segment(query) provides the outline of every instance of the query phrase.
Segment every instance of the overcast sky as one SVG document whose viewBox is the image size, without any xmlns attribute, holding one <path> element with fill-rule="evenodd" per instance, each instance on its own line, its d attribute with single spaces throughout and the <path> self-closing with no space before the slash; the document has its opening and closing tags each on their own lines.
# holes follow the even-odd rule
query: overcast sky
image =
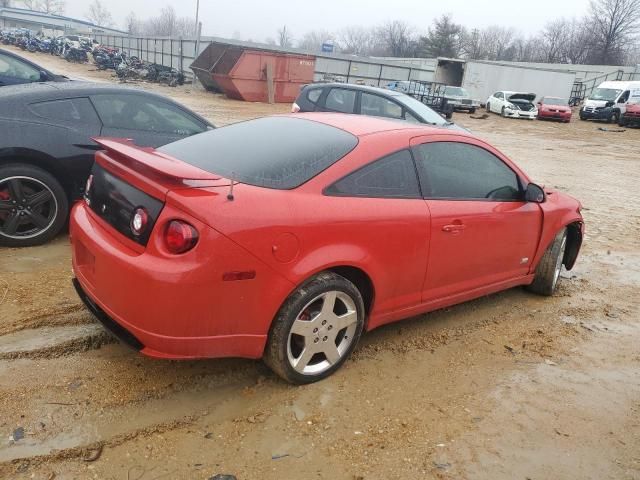
<svg viewBox="0 0 640 480">
<path fill-rule="evenodd" d="M 334 31 L 349 25 L 370 26 L 397 19 L 407 21 L 421 31 L 425 30 L 434 18 L 445 13 L 453 14 L 455 21 L 470 27 L 482 27 L 495 24 L 519 29 L 527 34 L 536 32 L 550 19 L 564 16 L 568 17 L 581 16 L 588 9 L 588 0 L 538 0 L 534 2 L 519 0 L 445 0 L 441 1 L 411 0 L 200 0 L 200 17 L 203 24 L 203 34 L 227 37 L 235 36 L 245 40 L 263 41 L 267 37 L 275 37 L 277 29 L 286 24 L 297 40 L 308 30 L 323 29 Z M 196 0 L 103 0 L 103 4 L 109 8 L 118 27 L 122 28 L 126 16 L 132 10 L 141 20 L 155 15 L 164 5 L 173 5 L 179 16 L 195 16 Z M 66 0 L 66 15 L 83 19 L 91 0 Z"/>
</svg>

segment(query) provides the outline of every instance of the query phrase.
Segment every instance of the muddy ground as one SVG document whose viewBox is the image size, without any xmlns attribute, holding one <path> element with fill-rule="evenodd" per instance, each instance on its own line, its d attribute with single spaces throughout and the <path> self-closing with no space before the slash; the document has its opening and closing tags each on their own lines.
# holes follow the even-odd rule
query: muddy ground
<svg viewBox="0 0 640 480">
<path fill-rule="evenodd" d="M 147 359 L 112 341 L 82 307 L 71 286 L 69 243 L 64 235 L 49 245 L 26 249 L 0 249 L 0 478 L 34 479 L 207 479 L 217 473 L 235 474 L 238 479 L 531 479 L 640 479 L 640 140 L 640 129 L 616 133 L 598 131 L 599 124 L 575 121 L 569 125 L 504 119 L 494 115 L 479 121 L 458 113 L 453 119 L 496 145 L 526 169 L 537 182 L 562 189 L 583 201 L 587 230 L 582 254 L 574 271 L 564 273 L 557 296 L 541 298 L 519 288 L 388 326 L 367 334 L 351 360 L 333 377 L 312 386 L 294 387 L 283 383 L 258 362 L 242 360 L 176 362 Z M 140 85 L 172 96 L 220 125 L 288 109 L 287 105 L 274 106 L 238 102 L 190 88 Z M 41 54 L 27 55 L 48 68 L 78 77 L 113 82 L 110 74 Z"/>
</svg>

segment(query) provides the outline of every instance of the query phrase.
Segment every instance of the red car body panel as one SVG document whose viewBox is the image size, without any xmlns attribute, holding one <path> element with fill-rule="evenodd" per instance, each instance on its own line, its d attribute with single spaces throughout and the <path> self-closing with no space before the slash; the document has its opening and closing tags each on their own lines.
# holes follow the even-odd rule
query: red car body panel
<svg viewBox="0 0 640 480">
<path fill-rule="evenodd" d="M 572 117 L 572 110 L 570 106 L 564 105 L 559 105 L 551 103 L 544 103 L 544 101 L 538 104 L 538 119 L 546 119 L 559 120 L 565 122 L 569 122 Z"/>
<path fill-rule="evenodd" d="M 91 301 L 139 340 L 146 355 L 168 358 L 236 357 L 261 358 L 273 318 L 290 293 L 319 271 L 340 267 L 356 268 L 367 276 L 373 288 L 373 299 L 368 312 L 367 329 L 508 288 L 531 283 L 537 262 L 560 229 L 571 223 L 582 223 L 577 200 L 553 191 L 545 203 L 344 197 L 323 195 L 324 189 L 350 172 L 390 153 L 429 141 L 468 142 L 490 150 L 512 168 L 525 184 L 531 181 L 515 164 L 495 149 L 471 135 L 365 117 L 330 114 L 304 114 L 306 118 L 341 128 L 358 136 L 359 145 L 345 157 L 298 188 L 284 191 L 241 184 L 234 185 L 233 201 L 228 199 L 229 181 L 160 154 L 166 168 L 154 164 L 156 153 L 118 141 L 99 140 L 108 151 L 96 154 L 98 164 L 121 179 L 165 203 L 146 248 L 127 238 L 99 217 L 83 202 L 72 210 L 70 228 L 73 253 L 73 269 L 80 286 Z M 169 253 L 163 242 L 162 229 L 173 219 L 183 219 L 195 227 L 200 236 L 196 248 L 178 256 Z M 227 281 L 233 272 L 254 272 L 252 279 Z"/>
<path fill-rule="evenodd" d="M 640 103 L 626 103 L 626 110 L 623 116 L 624 123 L 627 125 L 631 125 L 640 126 Z"/>
</svg>

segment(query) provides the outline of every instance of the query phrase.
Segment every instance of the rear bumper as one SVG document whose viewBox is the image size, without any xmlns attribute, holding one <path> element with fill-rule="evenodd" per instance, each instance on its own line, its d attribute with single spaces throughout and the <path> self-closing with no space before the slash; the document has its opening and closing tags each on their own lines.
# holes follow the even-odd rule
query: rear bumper
<svg viewBox="0 0 640 480">
<path fill-rule="evenodd" d="M 150 241 L 144 253 L 136 253 L 117 239 L 118 233 L 92 214 L 83 203 L 77 203 L 72 210 L 70 222 L 74 284 L 80 297 L 87 307 L 109 331 L 125 343 L 146 355 L 160 358 L 181 359 L 230 357 L 261 358 L 271 322 L 291 286 L 232 242 L 210 228 L 193 221 L 200 232 L 200 241 L 189 258 L 187 253 L 179 258 L 163 258 Z M 256 279 L 244 281 L 222 281 L 223 272 L 235 269 L 252 269 L 256 271 Z M 162 223 L 163 216 L 176 217 L 176 211 L 166 206 L 157 223 Z M 213 260 L 207 251 L 225 252 Z"/>
<path fill-rule="evenodd" d="M 632 115 L 626 114 L 621 117 L 626 125 L 640 125 L 640 114 L 634 114 Z"/>
</svg>

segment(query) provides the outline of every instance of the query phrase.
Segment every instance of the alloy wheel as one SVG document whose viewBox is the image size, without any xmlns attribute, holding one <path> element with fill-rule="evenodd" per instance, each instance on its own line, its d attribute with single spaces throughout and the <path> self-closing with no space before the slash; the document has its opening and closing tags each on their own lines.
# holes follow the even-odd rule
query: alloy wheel
<svg viewBox="0 0 640 480">
<path fill-rule="evenodd" d="M 55 221 L 58 210 L 57 200 L 51 189 L 44 183 L 34 178 L 23 176 L 8 177 L 0 180 L 0 235 L 14 239 L 28 239 L 40 235 L 51 227 Z"/>
<path fill-rule="evenodd" d="M 287 354 L 290 365 L 297 372 L 304 375 L 317 375 L 323 373 L 341 360 L 348 351 L 356 333 L 358 322 L 358 314 L 355 302 L 350 296 L 343 292 L 334 290 L 320 294 L 308 303 L 298 314 L 291 327 L 287 342 Z"/>
</svg>

